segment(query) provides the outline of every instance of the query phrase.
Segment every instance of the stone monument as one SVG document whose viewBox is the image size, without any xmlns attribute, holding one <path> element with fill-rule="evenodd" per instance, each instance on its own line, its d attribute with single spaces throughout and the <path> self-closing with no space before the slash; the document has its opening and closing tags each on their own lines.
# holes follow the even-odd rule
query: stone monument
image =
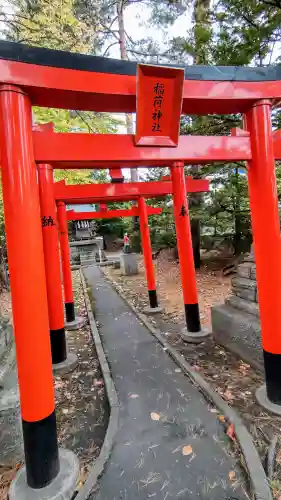
<svg viewBox="0 0 281 500">
<path fill-rule="evenodd" d="M 70 247 L 71 261 L 74 265 L 78 261 L 82 266 L 93 265 L 96 261 L 100 262 L 100 257 L 104 261 L 108 260 L 103 249 L 103 237 L 94 236 L 90 240 L 72 241 L 70 243 Z"/>
<path fill-rule="evenodd" d="M 21 416 L 20 411 L 16 364 L 15 349 L 13 332 L 13 328 L 8 319 L 4 317 L 0 316 L 0 425 L 1 431 L 0 435 L 1 461 L 3 465 L 9 465 L 23 459 L 23 449 L 21 425 Z"/>
<path fill-rule="evenodd" d="M 256 268 L 253 250 L 251 248 L 251 253 L 247 254 L 237 268 L 237 274 L 232 280 L 232 294 L 225 300 L 225 304 L 213 307 L 212 310 L 212 328 L 214 337 L 217 342 L 224 345 L 237 354 L 248 363 L 259 368 L 263 368 L 263 353 L 261 345 L 261 334 L 257 288 L 256 277 Z"/>
</svg>

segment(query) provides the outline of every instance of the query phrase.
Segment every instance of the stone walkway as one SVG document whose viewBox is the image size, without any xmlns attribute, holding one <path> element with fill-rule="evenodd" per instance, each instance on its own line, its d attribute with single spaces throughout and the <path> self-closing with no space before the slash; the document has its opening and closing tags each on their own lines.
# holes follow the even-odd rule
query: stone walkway
<svg viewBox="0 0 281 500">
<path fill-rule="evenodd" d="M 118 395 L 120 407 L 119 429 L 116 435 L 111 456 L 96 490 L 90 496 L 90 500 L 146 500 L 152 498 L 156 500 L 187 500 L 191 499 L 210 500 L 240 500 L 249 498 L 244 491 L 244 477 L 239 465 L 231 454 L 229 442 L 224 429 L 212 407 L 177 366 L 156 340 L 106 280 L 98 267 L 94 266 L 83 270 L 95 300 L 95 314 L 104 348 Z"/>
</svg>

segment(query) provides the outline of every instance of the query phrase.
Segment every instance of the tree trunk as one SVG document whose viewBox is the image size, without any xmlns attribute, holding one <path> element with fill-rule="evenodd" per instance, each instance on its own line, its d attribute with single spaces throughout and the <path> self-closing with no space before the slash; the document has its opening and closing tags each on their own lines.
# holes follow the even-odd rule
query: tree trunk
<svg viewBox="0 0 281 500">
<path fill-rule="evenodd" d="M 240 213 L 239 215 L 236 211 L 234 214 L 234 221 L 235 233 L 233 239 L 233 244 L 234 254 L 235 256 L 239 256 L 243 251 L 243 246 L 242 227 Z"/>
<path fill-rule="evenodd" d="M 119 36 L 120 52 L 120 56 L 123 61 L 128 59 L 126 47 L 126 42 L 124 20 L 124 0 L 120 0 L 117 4 L 118 28 Z M 128 134 L 134 134 L 133 119 L 132 114 L 126 114 L 126 126 Z M 133 169 L 130 169 L 131 179 L 132 182 L 138 182 L 138 173 L 137 168 Z M 139 227 L 138 217 L 133 217 L 132 219 L 133 223 L 133 227 L 134 231 L 137 231 Z M 136 202 L 133 201 L 132 204 L 136 206 Z"/>
<path fill-rule="evenodd" d="M 192 238 L 193 254 L 195 269 L 199 269 L 201 264 L 200 249 L 200 222 L 199 218 L 193 218 L 191 221 L 191 232 Z"/>
<path fill-rule="evenodd" d="M 208 44 L 204 41 L 206 40 L 205 36 L 202 41 L 202 30 L 210 30 L 210 12 L 211 0 L 196 0 L 194 7 L 194 19 L 195 23 L 194 30 L 194 41 L 195 49 L 194 64 L 208 64 L 209 49 Z"/>
<path fill-rule="evenodd" d="M 211 3 L 211 0 L 196 0 L 194 7 L 194 45 L 195 49 L 194 64 L 207 64 L 208 60 L 208 46 L 201 40 L 202 29 L 209 29 L 210 24 L 209 15 L 209 11 Z M 200 251 L 200 219 L 194 216 L 191 222 L 191 226 L 194 260 L 195 268 L 199 269 L 201 264 Z M 190 195 L 189 202 L 191 207 L 200 205 L 202 201 L 202 195 L 199 193 L 197 194 Z M 199 166 L 197 164 L 191 168 L 191 174 L 198 177 Z M 196 120 L 203 123 L 206 118 L 205 117 L 201 117 Z"/>
</svg>

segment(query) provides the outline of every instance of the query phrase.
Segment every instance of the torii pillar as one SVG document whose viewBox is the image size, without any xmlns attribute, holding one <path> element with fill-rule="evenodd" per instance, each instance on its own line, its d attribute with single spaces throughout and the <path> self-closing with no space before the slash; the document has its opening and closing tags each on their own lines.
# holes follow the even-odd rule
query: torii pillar
<svg viewBox="0 0 281 500">
<path fill-rule="evenodd" d="M 170 169 L 171 173 L 173 189 L 173 195 L 174 215 L 176 230 L 179 261 L 185 312 L 186 328 L 182 333 L 182 337 L 185 341 L 193 343 L 199 343 L 205 340 L 210 335 L 209 331 L 201 328 L 197 289 L 193 253 L 188 203 L 186 193 L 186 189 L 184 173 L 184 162 L 175 162 Z"/>
<path fill-rule="evenodd" d="M 154 314 L 162 312 L 164 309 L 158 306 L 158 301 L 157 297 L 156 284 L 152 254 L 148 216 L 146 203 L 144 197 L 140 197 L 138 200 L 139 216 L 140 226 L 140 230 L 142 246 L 145 268 L 147 283 L 148 293 L 150 306 L 144 310 L 144 313 L 149 314 Z"/>
<path fill-rule="evenodd" d="M 10 487 L 9 496 L 11 500 L 22 498 L 39 498 L 41 492 L 50 484 L 53 491 L 60 491 L 62 496 L 68 496 L 73 491 L 78 478 L 79 466 L 78 460 L 70 450 L 59 450 L 58 445 L 52 365 L 45 272 L 38 186 L 33 152 L 32 131 L 32 109 L 30 100 L 24 91 L 14 85 L 0 85 L 0 139 L 3 195 L 13 314 L 22 425 L 25 460 L 25 466 L 19 470 Z"/>
<path fill-rule="evenodd" d="M 268 411 L 281 415 L 281 312 L 280 308 L 281 300 L 281 258 L 280 221 L 279 217 L 272 130 L 271 117 L 271 102 L 267 100 L 262 100 L 255 103 L 245 116 L 246 127 L 250 134 L 252 154 L 252 159 L 248 164 L 248 179 L 253 238 L 256 267 L 259 306 L 260 310 L 261 334 L 264 359 L 265 383 L 256 393 L 257 400 Z"/>
<path fill-rule="evenodd" d="M 76 315 L 75 311 L 73 287 L 72 282 L 72 275 L 70 257 L 70 253 L 68 233 L 68 226 L 66 208 L 65 204 L 62 200 L 57 203 L 57 216 L 59 227 L 60 245 L 62 268 L 64 292 L 65 311 L 66 319 L 66 329 L 71 330 L 75 330 L 81 328 L 86 324 L 86 320 Z"/>
<path fill-rule="evenodd" d="M 76 353 L 67 353 L 67 345 L 65 332 L 62 287 L 60 265 L 58 230 L 56 209 L 54 193 L 53 170 L 52 166 L 48 164 L 38 164 L 38 170 L 39 190 L 43 240 L 46 280 L 48 304 L 50 333 L 53 370 L 57 373 L 67 373 L 75 369 L 78 363 Z"/>
</svg>

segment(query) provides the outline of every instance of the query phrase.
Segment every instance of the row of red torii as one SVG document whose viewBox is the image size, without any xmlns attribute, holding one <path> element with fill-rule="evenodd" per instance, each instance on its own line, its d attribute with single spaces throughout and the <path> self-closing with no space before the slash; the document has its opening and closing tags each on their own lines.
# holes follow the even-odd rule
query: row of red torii
<svg viewBox="0 0 281 500">
<path fill-rule="evenodd" d="M 121 178 L 116 177 L 118 171 L 122 176 L 121 170 L 114 169 L 113 177 L 115 184 L 77 185 L 66 186 L 64 181 L 59 182 L 54 185 L 53 192 L 49 204 L 45 208 L 42 217 L 46 220 L 55 220 L 54 199 L 57 202 L 60 228 L 60 242 L 62 257 L 62 262 L 66 318 L 69 323 L 75 320 L 75 314 L 70 264 L 67 220 L 72 220 L 100 218 L 119 217 L 134 215 L 139 216 L 141 236 L 150 306 L 146 311 L 155 313 L 159 311 L 155 279 L 148 220 L 148 215 L 159 214 L 163 210 L 146 206 L 145 198 L 158 198 L 172 193 L 172 182 L 167 177 L 161 182 L 119 184 L 115 182 Z M 78 213 L 71 211 L 66 212 L 65 204 L 100 203 L 102 207 L 104 202 L 124 201 L 137 200 L 138 208 L 128 211 L 120 210 L 102 211 L 97 214 Z M 58 338 L 57 331 L 61 331 L 63 319 L 58 303 L 57 296 L 51 300 L 52 292 L 55 287 L 55 282 L 58 266 L 53 273 L 48 263 L 48 271 L 50 275 L 50 290 L 48 294 L 49 306 L 50 328 L 53 333 L 55 343 Z M 186 316 L 188 331 L 195 333 L 198 339 L 205 337 L 205 333 L 201 332 L 199 308 L 194 311 L 186 310 Z M 41 188 L 41 206 L 46 202 L 47 182 L 52 183 L 52 166 L 45 164 L 39 164 L 39 181 L 46 186 Z M 44 254 L 48 262 L 58 260 L 58 250 L 55 254 L 54 240 L 49 246 L 50 230 L 49 225 L 45 224 L 43 228 Z M 209 182 L 205 180 L 196 180 L 186 177 L 186 193 L 209 191 Z M 60 352 L 55 355 L 56 362 L 63 362 L 66 356 L 66 347 Z M 188 211 L 180 207 L 177 211 L 178 217 L 188 216 Z M 190 239 L 185 253 L 192 255 L 192 245 Z M 54 350 L 61 350 L 61 342 L 57 340 L 58 344 L 58 349 L 54 346 Z M 59 316 L 59 321 L 51 322 L 51 318 Z M 54 238 L 56 237 L 56 231 L 53 226 Z"/>
<path fill-rule="evenodd" d="M 91 169 L 165 165 L 170 167 L 171 181 L 162 181 L 162 185 L 171 184 L 183 294 L 188 332 L 196 333 L 200 328 L 198 301 L 192 252 L 184 170 L 184 164 L 245 161 L 247 166 L 252 224 L 256 264 L 266 384 L 258 393 L 265 405 L 280 413 L 281 401 L 281 283 L 280 230 L 274 159 L 281 159 L 280 135 L 272 131 L 271 108 L 281 100 L 281 68 L 219 68 L 203 67 L 172 68 L 138 65 L 133 63 L 35 48 L 8 42 L 0 42 L 0 144 L 4 208 L 11 287 L 26 468 L 19 471 L 10 489 L 10 499 L 19 498 L 36 498 L 34 493 L 62 480 L 77 467 L 77 462 L 71 451 L 58 451 L 52 366 L 52 356 L 60 342 L 61 353 L 65 344 L 64 325 L 56 324 L 57 316 L 52 319 L 52 301 L 62 304 L 58 250 L 54 259 L 54 249 L 57 245 L 56 231 L 49 231 L 53 226 L 44 225 L 42 232 L 41 216 L 56 219 L 55 204 L 56 199 L 62 241 L 67 232 L 65 202 L 72 202 L 70 186 L 53 185 L 52 169 L 87 168 Z M 111 135 L 54 133 L 51 127 L 32 129 L 32 105 L 104 112 L 136 112 L 136 135 Z M 219 137 L 179 136 L 180 114 L 206 114 L 215 112 L 220 114 L 243 113 L 245 128 L 235 130 L 232 135 Z M 143 194 L 137 193 L 139 208 L 144 222 L 142 232 L 148 231 L 147 216 Z M 86 189 L 99 189 L 94 186 L 80 186 L 79 202 L 86 202 Z M 111 184 L 105 189 L 114 190 L 118 184 Z M 70 251 L 61 243 L 62 254 Z"/>
</svg>

